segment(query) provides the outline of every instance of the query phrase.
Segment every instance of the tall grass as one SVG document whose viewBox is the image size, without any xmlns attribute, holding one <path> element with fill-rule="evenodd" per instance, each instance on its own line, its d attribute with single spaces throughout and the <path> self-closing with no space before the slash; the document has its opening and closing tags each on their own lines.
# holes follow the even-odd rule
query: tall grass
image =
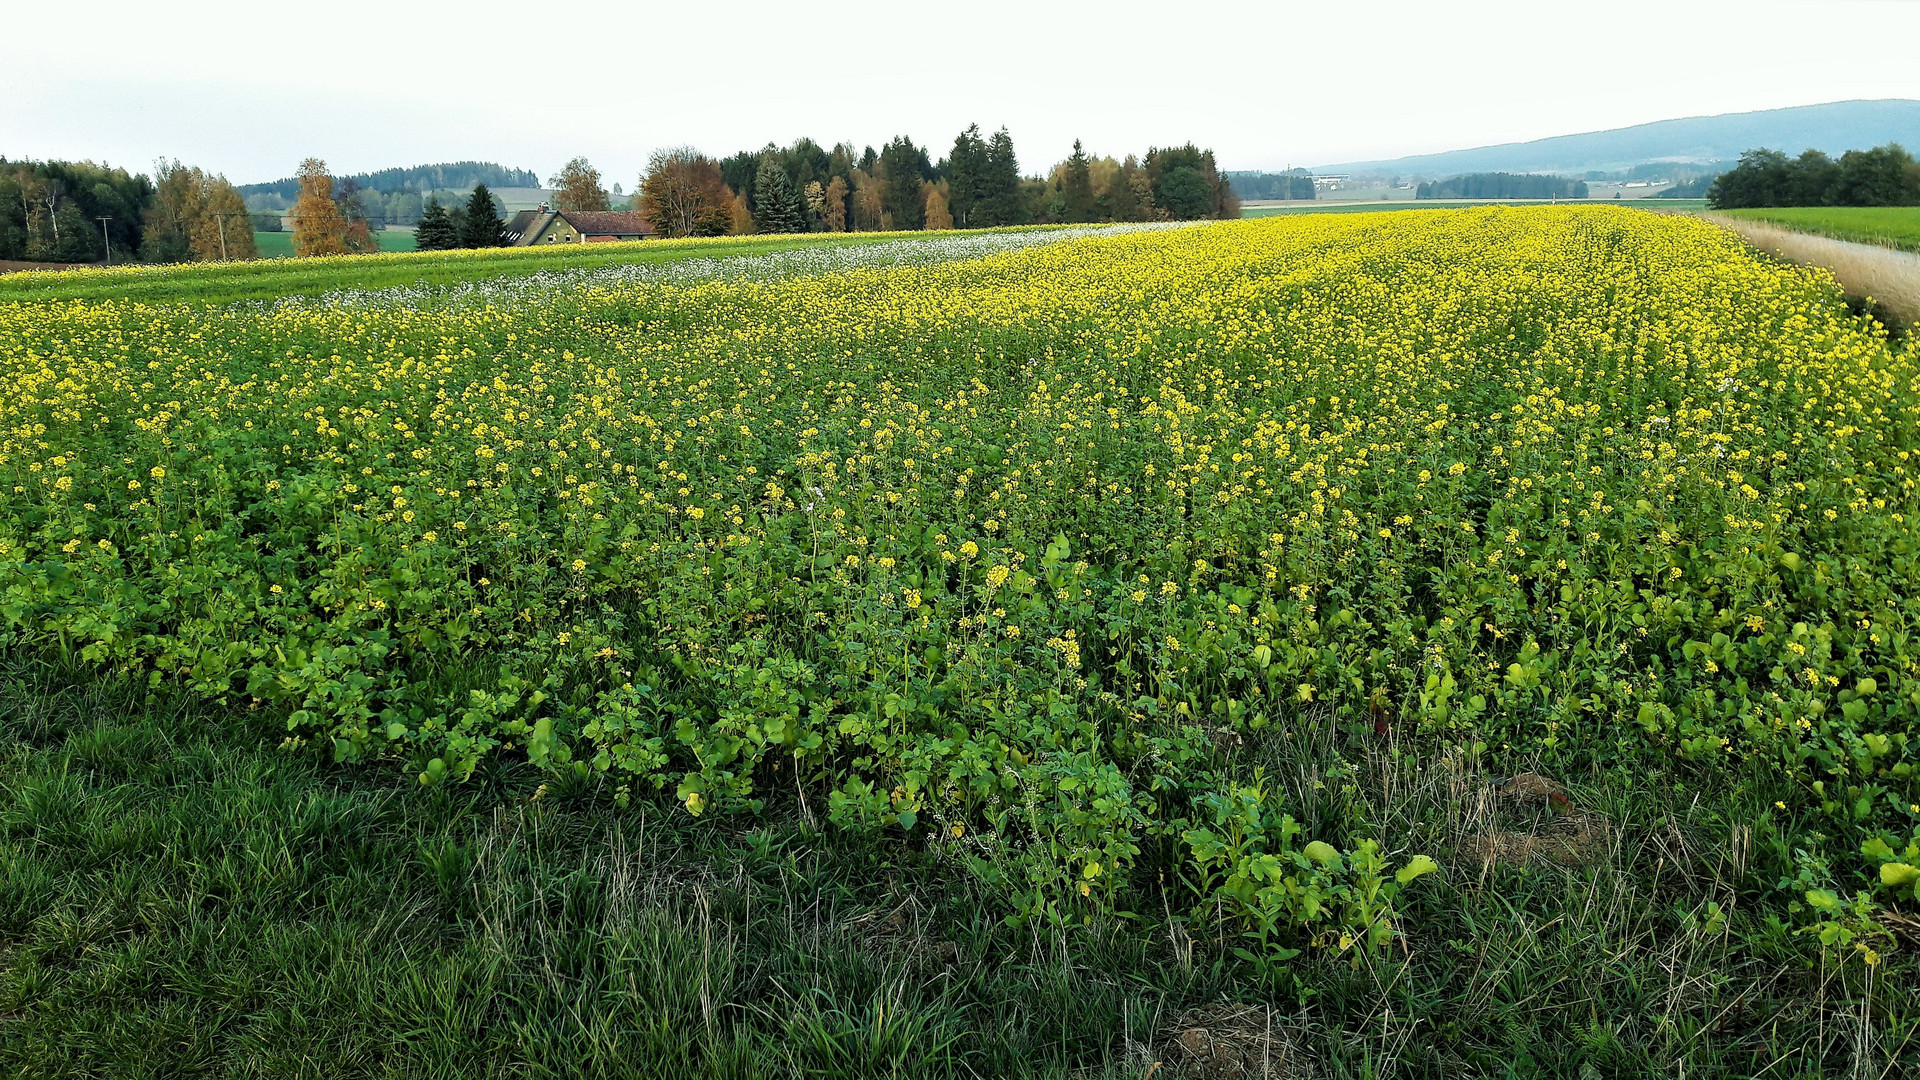
<svg viewBox="0 0 1920 1080">
<path fill-rule="evenodd" d="M 28 1077 L 254 1076 L 1131 1078 L 1206 1077 L 1897 1077 L 1912 1052 L 1919 1012 L 1912 960 L 1894 951 L 1874 970 L 1855 961 L 1801 967 L 1796 943 L 1753 913 L 1759 887 L 1792 859 L 1743 831 L 1779 791 L 1733 767 L 1714 784 L 1679 784 L 1661 760 L 1566 779 L 1570 797 L 1601 839 L 1575 859 L 1475 861 L 1482 838 L 1552 830 L 1558 816 L 1503 800 L 1493 779 L 1391 742 L 1355 755 L 1326 714 L 1307 712 L 1234 751 L 1265 768 L 1289 801 L 1421 849 L 1454 852 L 1448 883 L 1419 892 L 1406 947 L 1375 961 L 1313 955 L 1258 975 L 1169 898 L 1088 925 L 1006 926 L 961 870 L 907 843 L 821 831 L 795 812 L 740 828 L 690 819 L 665 802 L 619 806 L 602 786 L 553 784 L 528 766 L 497 762 L 472 785 L 422 790 L 378 769 L 343 769 L 274 750 L 263 716 L 63 668 L 0 665 L 0 1075 Z"/>
</svg>

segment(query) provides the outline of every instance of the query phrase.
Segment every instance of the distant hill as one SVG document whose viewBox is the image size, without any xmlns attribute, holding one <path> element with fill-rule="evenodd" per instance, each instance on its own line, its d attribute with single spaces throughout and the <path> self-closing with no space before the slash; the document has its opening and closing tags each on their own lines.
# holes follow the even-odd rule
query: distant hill
<svg viewBox="0 0 1920 1080">
<path fill-rule="evenodd" d="M 384 170 L 335 177 L 336 185 L 352 179 L 362 189 L 384 193 L 470 190 L 479 183 L 491 188 L 540 188 L 541 180 L 535 172 L 486 162 L 464 161 Z M 243 196 L 272 195 L 288 200 L 296 199 L 299 189 L 297 178 L 289 177 L 272 182 L 243 185 L 238 188 Z"/>
<path fill-rule="evenodd" d="M 1749 112 L 1673 119 L 1609 130 L 1386 160 L 1342 163 L 1316 167 L 1315 172 L 1437 177 L 1478 172 L 1519 172 L 1581 174 L 1597 170 L 1620 170 L 1651 162 L 1728 163 L 1747 150 L 1763 146 L 1796 155 L 1809 147 L 1832 153 L 1896 142 L 1920 151 L 1920 100 L 1891 99 L 1850 101 Z"/>
</svg>

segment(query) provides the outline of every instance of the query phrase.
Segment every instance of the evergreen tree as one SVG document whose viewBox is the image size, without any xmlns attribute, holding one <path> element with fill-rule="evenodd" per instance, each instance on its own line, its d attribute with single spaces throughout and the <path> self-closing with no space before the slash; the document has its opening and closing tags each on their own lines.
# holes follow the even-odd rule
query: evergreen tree
<svg viewBox="0 0 1920 1080">
<path fill-rule="evenodd" d="M 990 138 L 987 147 L 981 194 L 981 220 L 973 224 L 984 226 L 999 226 L 1021 224 L 1028 220 L 1027 208 L 1023 199 L 1017 160 L 1009 131 L 1003 127 Z"/>
<path fill-rule="evenodd" d="M 925 226 L 925 195 L 922 185 L 926 154 L 905 136 L 899 136 L 888 143 L 880 154 L 878 168 L 883 185 L 882 198 L 883 211 L 891 217 L 891 227 L 896 230 L 918 230 Z"/>
<path fill-rule="evenodd" d="M 976 218 L 982 199 L 987 150 L 977 124 L 973 124 L 957 136 L 945 166 L 950 211 L 957 227 L 966 228 L 979 224 Z"/>
<path fill-rule="evenodd" d="M 1067 161 L 1061 187 L 1063 209 L 1062 220 L 1073 223 L 1084 223 L 1092 220 L 1094 196 L 1088 159 L 1080 141 L 1076 139 L 1073 153 Z"/>
<path fill-rule="evenodd" d="M 808 231 L 804 205 L 791 177 L 781 163 L 777 153 L 764 153 L 761 158 L 754 184 L 753 217 L 760 233 L 796 233 Z"/>
<path fill-rule="evenodd" d="M 467 203 L 464 226 L 461 237 L 462 246 L 468 248 L 481 248 L 503 246 L 505 240 L 502 222 L 497 213 L 492 196 L 483 183 L 475 187 Z"/>
<path fill-rule="evenodd" d="M 416 243 L 419 250 L 446 250 L 461 247 L 461 238 L 446 208 L 435 198 L 430 198 L 416 228 Z"/>
</svg>

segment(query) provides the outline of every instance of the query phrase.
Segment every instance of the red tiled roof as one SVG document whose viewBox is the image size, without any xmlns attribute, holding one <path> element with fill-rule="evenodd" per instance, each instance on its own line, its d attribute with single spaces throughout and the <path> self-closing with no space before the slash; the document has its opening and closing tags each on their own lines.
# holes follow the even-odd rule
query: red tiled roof
<svg viewBox="0 0 1920 1080">
<path fill-rule="evenodd" d="M 637 213 L 614 211 L 574 211 L 561 214 L 583 236 L 636 235 L 641 236 L 653 235 L 654 230 L 650 222 Z"/>
</svg>

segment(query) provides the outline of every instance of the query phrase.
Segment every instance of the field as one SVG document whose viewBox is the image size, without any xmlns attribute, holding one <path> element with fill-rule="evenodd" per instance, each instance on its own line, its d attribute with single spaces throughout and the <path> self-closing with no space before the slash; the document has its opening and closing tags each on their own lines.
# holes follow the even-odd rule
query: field
<svg viewBox="0 0 1920 1080">
<path fill-rule="evenodd" d="M 1729 216 L 1768 222 L 1792 229 L 1855 242 L 1887 245 L 1910 251 L 1920 251 L 1920 207 L 1790 207 L 1786 208 L 1745 209 L 1723 211 Z"/>
<path fill-rule="evenodd" d="M 84 269 L 72 272 L 0 275 L 0 302 L 122 299 L 149 302 L 194 302 L 217 303 L 297 297 L 317 298 L 344 291 L 400 288 L 461 289 L 503 279 L 522 279 L 538 274 L 622 273 L 632 268 L 811 251 L 826 253 L 901 241 L 900 234 L 861 233 L 786 237 L 753 236 L 713 240 L 632 242 L 569 246 L 565 251 L 519 248 L 399 253 L 343 257 Z"/>
<path fill-rule="evenodd" d="M 1544 200 L 1425 200 L 1368 202 L 1356 201 L 1317 200 L 1273 205 L 1256 205 L 1243 208 L 1243 216 L 1250 218 L 1308 213 L 1367 213 L 1393 210 L 1459 208 L 1494 205 L 1516 206 L 1535 205 L 1556 205 Z M 1593 205 L 1645 209 L 1661 212 L 1703 209 L 1705 200 L 1669 199 L 1627 199 L 1619 200 L 1560 201 L 1557 205 Z"/>
<path fill-rule="evenodd" d="M 1829 276 L 1762 258 L 1710 223 L 1614 206 L 1299 215 L 1192 227 L 1008 232 L 827 245 L 795 239 L 622 246 L 600 254 L 491 252 L 0 279 L 0 572 L 0 1067 L 16 1075 L 913 1076 L 1325 1076 L 1887 1076 L 1915 1049 L 1920 811 L 1915 664 L 1920 348 L 1851 313 Z"/>
<path fill-rule="evenodd" d="M 289 258 L 294 256 L 291 232 L 283 230 L 278 232 L 255 231 L 254 236 L 258 253 L 261 258 Z M 411 229 L 385 229 L 375 234 L 382 252 L 415 251 L 414 235 Z"/>
</svg>

